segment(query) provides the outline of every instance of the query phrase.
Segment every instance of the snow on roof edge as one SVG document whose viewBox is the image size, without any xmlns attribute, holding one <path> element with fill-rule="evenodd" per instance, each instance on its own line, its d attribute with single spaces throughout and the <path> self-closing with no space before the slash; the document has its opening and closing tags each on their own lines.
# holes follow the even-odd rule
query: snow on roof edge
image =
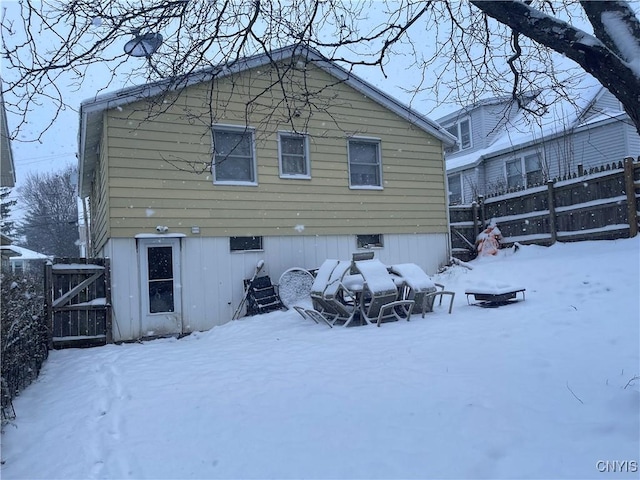
<svg viewBox="0 0 640 480">
<path fill-rule="evenodd" d="M 44 254 L 22 247 L 15 245 L 0 245 L 0 250 L 11 251 L 17 253 L 20 257 L 11 257 L 19 260 L 48 260 L 53 258 L 52 256 Z"/>
</svg>

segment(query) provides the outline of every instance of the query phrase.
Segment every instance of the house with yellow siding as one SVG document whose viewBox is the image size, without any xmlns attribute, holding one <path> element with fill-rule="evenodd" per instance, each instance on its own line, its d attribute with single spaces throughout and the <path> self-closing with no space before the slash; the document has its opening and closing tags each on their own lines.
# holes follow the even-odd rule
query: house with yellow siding
<svg viewBox="0 0 640 480">
<path fill-rule="evenodd" d="M 80 110 L 79 151 L 79 190 L 87 201 L 92 255 L 111 258 L 113 336 L 116 341 L 205 330 L 230 321 L 243 295 L 242 279 L 251 277 L 261 259 L 274 282 L 290 267 L 318 268 L 326 258 L 350 259 L 353 253 L 371 250 L 384 264 L 414 262 L 430 273 L 448 261 L 450 252 L 444 149 L 455 144 L 455 138 L 436 123 L 409 108 L 308 47 L 292 46 L 172 80 L 128 88 L 84 101 Z"/>
</svg>

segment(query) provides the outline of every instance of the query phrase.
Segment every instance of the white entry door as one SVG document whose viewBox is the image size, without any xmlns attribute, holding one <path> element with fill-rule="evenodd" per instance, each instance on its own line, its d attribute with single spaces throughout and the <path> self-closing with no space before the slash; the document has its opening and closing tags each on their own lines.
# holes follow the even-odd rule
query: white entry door
<svg viewBox="0 0 640 480">
<path fill-rule="evenodd" d="M 150 238 L 148 239 L 138 239 L 139 262 L 141 275 L 141 331 L 143 337 L 158 336 L 177 334 L 182 332 L 181 304 L 180 247 L 180 238 Z"/>
</svg>

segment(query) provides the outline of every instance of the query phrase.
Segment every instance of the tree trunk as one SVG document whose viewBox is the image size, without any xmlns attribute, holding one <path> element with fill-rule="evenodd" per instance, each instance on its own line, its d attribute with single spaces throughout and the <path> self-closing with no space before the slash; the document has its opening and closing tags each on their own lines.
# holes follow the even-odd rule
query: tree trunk
<svg viewBox="0 0 640 480">
<path fill-rule="evenodd" d="M 473 5 L 491 17 L 510 27 L 515 31 L 573 60 L 594 77 L 619 100 L 640 134 L 640 71 L 635 71 L 632 62 L 640 63 L 640 59 L 626 58 L 624 54 L 631 55 L 640 50 L 640 23 L 626 2 L 604 1 L 583 1 L 582 5 L 593 26 L 596 37 L 570 25 L 563 21 L 547 15 L 518 0 L 498 1 L 470 0 Z M 627 49 L 619 39 L 605 28 L 603 13 L 616 15 L 618 21 L 628 28 L 626 42 L 635 40 L 635 48 Z"/>
</svg>

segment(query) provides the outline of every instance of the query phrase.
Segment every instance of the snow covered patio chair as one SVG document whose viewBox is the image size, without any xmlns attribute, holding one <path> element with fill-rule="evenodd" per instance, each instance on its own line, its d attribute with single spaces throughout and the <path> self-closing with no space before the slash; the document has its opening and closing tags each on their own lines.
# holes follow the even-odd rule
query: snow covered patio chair
<svg viewBox="0 0 640 480">
<path fill-rule="evenodd" d="M 322 315 L 328 322 L 332 326 L 340 322 L 345 326 L 349 325 L 357 312 L 355 306 L 351 301 L 354 297 L 352 293 L 342 284 L 342 279 L 350 268 L 351 263 L 347 261 L 343 261 L 328 259 L 321 266 L 317 272 L 316 277 L 311 289 L 311 298 L 314 309 Z"/>
<path fill-rule="evenodd" d="M 440 306 L 442 303 L 442 298 L 445 294 L 450 296 L 449 314 L 451 315 L 455 292 L 444 290 L 444 285 L 433 282 L 431 278 L 417 265 L 412 263 L 392 265 L 388 270 L 403 280 L 402 293 L 402 298 L 413 299 L 416 305 L 414 308 L 421 312 L 423 319 L 427 312 L 432 312 L 436 297 L 440 297 Z"/>
<path fill-rule="evenodd" d="M 404 319 L 409 320 L 411 314 L 415 304 L 414 300 L 404 299 L 398 300 L 398 290 L 395 283 L 386 266 L 376 259 L 354 261 L 352 271 L 362 276 L 362 291 L 358 293 L 358 301 L 361 315 L 367 323 L 376 323 L 379 327 L 383 321 L 392 319 L 397 320 Z"/>
</svg>

